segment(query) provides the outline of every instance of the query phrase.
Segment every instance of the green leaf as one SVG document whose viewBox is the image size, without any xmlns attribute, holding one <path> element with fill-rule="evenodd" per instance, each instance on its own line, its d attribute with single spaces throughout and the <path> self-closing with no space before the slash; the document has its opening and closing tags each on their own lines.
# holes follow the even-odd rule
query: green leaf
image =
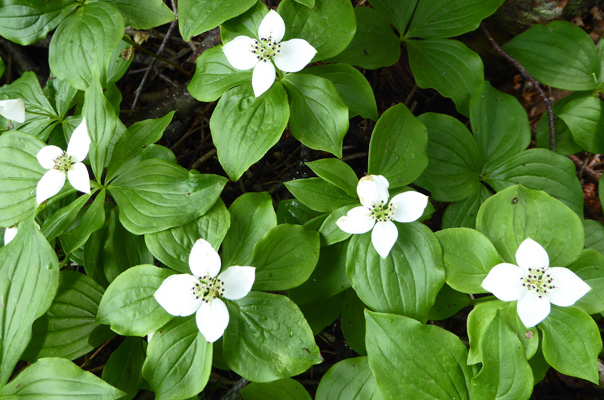
<svg viewBox="0 0 604 400">
<path fill-rule="evenodd" d="M 322 150 L 341 157 L 343 139 L 349 128 L 348 108 L 341 98 L 335 86 L 331 81 L 315 75 L 300 73 L 286 75 L 282 80 L 289 98 L 291 109 L 291 114 L 289 122 L 289 127 L 294 137 L 307 146 L 316 150 Z"/>
<path fill-rule="evenodd" d="M 483 185 L 480 185 L 479 191 L 460 201 L 450 204 L 445 211 L 442 221 L 442 228 L 444 229 L 448 228 L 463 227 L 474 228 L 476 224 L 476 218 L 479 208 L 484 201 L 490 197 L 492 193 Z"/>
<path fill-rule="evenodd" d="M 501 315 L 508 327 L 510 327 L 524 347 L 524 355 L 525 359 L 529 359 L 534 356 L 538 350 L 539 344 L 539 336 L 535 327 L 530 328 L 526 328 L 519 318 L 517 312 L 516 302 L 503 302 L 496 299 L 477 304 L 475 308 L 470 312 L 467 322 L 467 328 L 470 346 L 467 362 L 470 365 L 485 361 L 485 357 L 482 352 L 482 340 L 489 340 L 489 336 L 485 336 L 485 331 L 497 314 Z"/>
<path fill-rule="evenodd" d="M 83 194 L 71 203 L 54 212 L 51 217 L 44 221 L 41 229 L 43 234 L 46 236 L 47 240 L 51 241 L 59 235 L 61 234 L 73 224 L 83 206 L 87 203 L 91 196 L 90 194 Z"/>
<path fill-rule="evenodd" d="M 253 382 L 242 389 L 240 393 L 244 400 L 311 400 L 310 396 L 304 387 L 298 382 L 290 378 L 286 378 L 272 382 L 264 383 Z"/>
<path fill-rule="evenodd" d="M 466 293 L 487 293 L 480 285 L 492 267 L 502 262 L 495 248 L 488 238 L 476 230 L 465 228 L 451 228 L 436 232 L 436 236 L 441 244 L 443 252 L 443 261 L 448 285 L 454 289 Z"/>
<path fill-rule="evenodd" d="M 0 135 L 0 179 L 3 183 L 0 187 L 0 226 L 6 227 L 14 225 L 20 221 L 29 217 L 33 217 L 36 208 L 35 191 L 38 183 L 45 171 L 40 165 L 36 157 L 40 149 L 44 146 L 42 142 L 30 135 L 18 132 L 9 132 Z"/>
<path fill-rule="evenodd" d="M 109 101 L 105 96 L 99 83 L 95 81 L 90 83 L 90 87 L 86 91 L 83 111 L 86 121 L 86 125 L 91 142 L 90 151 L 88 155 L 95 177 L 100 181 L 105 166 L 109 158 L 108 150 L 119 123 L 118 117 Z"/>
<path fill-rule="evenodd" d="M 434 303 L 437 294 L 445 281 L 445 277 L 440 244 L 430 229 L 420 223 L 397 223 L 398 238 L 387 258 L 383 259 L 376 252 L 371 241 L 371 234 L 354 235 L 350 241 L 346 259 L 346 271 L 354 289 L 362 301 L 373 310 L 401 314 L 425 321 L 428 312 Z"/>
<path fill-rule="evenodd" d="M 237 16 L 243 13 L 255 4 L 257 0 L 179 0 L 178 7 L 179 29 L 184 40 L 189 41 L 193 37 L 216 27 L 225 21 Z"/>
<path fill-rule="evenodd" d="M 150 0 L 143 2 L 136 0 L 91 0 L 94 1 L 101 1 L 109 3 L 117 9 L 122 15 L 124 19 L 125 25 L 141 30 L 154 28 L 167 23 L 175 19 L 175 15 L 165 3 L 161 0 Z"/>
<path fill-rule="evenodd" d="M 472 135 L 464 125 L 457 119 L 444 114 L 427 113 L 419 116 L 418 120 L 426 126 L 428 133 L 428 141 L 427 153 L 429 160 L 428 165 L 415 183 L 420 186 L 426 188 L 434 199 L 440 201 L 459 201 L 480 191 L 480 184 L 479 177 L 484 161 L 481 160 L 477 144 Z"/>
<path fill-rule="evenodd" d="M 475 30 L 483 19 L 494 13 L 505 0 L 452 0 L 445 2 L 441 0 L 421 0 L 416 8 L 408 30 L 404 36 L 408 38 L 414 37 L 425 38 L 443 38 L 457 36 Z"/>
<path fill-rule="evenodd" d="M 72 107 L 79 92 L 79 91 L 68 83 L 59 79 L 54 78 L 47 81 L 45 90 L 48 92 L 49 100 L 56 110 L 58 117 L 64 118 L 67 113 Z"/>
<path fill-rule="evenodd" d="M 354 9 L 357 23 L 357 28 L 354 36 L 347 48 L 334 57 L 325 61 L 334 61 L 352 65 L 367 69 L 376 69 L 393 65 L 397 62 L 400 57 L 401 52 L 399 39 L 390 27 L 388 19 L 385 15 L 373 9 L 366 7 L 357 7 Z M 412 2 L 403 2 L 407 4 Z"/>
<path fill-rule="evenodd" d="M 384 399 L 417 398 L 452 399 L 465 400 L 469 399 L 468 388 L 472 372 L 470 367 L 466 365 L 467 349 L 457 336 L 437 326 L 424 325 L 411 318 L 389 314 L 383 314 L 366 311 L 367 331 L 373 333 L 366 337 L 369 365 L 375 377 L 379 391 Z"/>
<path fill-rule="evenodd" d="M 309 325 L 312 331 L 315 336 L 319 334 L 327 327 L 335 322 L 340 316 L 342 307 L 345 297 L 345 293 L 340 293 L 331 297 L 308 303 L 298 305 Z"/>
<path fill-rule="evenodd" d="M 40 84 L 35 73 L 29 71 L 24 73 L 21 77 L 10 84 L 0 87 L 0 99 L 23 99 L 25 108 L 25 119 L 24 123 L 12 122 L 16 130 L 24 133 L 28 133 L 43 141 L 46 141 L 51 132 L 55 127 L 59 118 L 53 107 L 42 91 Z"/>
<path fill-rule="evenodd" d="M 142 368 L 145 357 L 145 353 L 146 343 L 144 339 L 133 337 L 127 337 L 120 345 L 117 349 L 112 352 L 103 369 L 102 375 L 102 379 L 108 383 L 126 392 L 127 396 L 120 398 L 120 400 L 129 400 L 133 398 L 139 390 L 142 383 Z"/>
<path fill-rule="evenodd" d="M 388 18 L 399 34 L 402 37 L 412 16 L 417 4 L 418 0 L 410 0 L 401 2 L 400 0 L 368 0 L 371 6 L 380 11 Z"/>
<path fill-rule="evenodd" d="M 286 188 L 302 203 L 312 209 L 321 212 L 331 212 L 341 207 L 352 204 L 358 204 L 358 198 L 352 197 L 336 186 L 320 178 L 308 178 L 290 181 L 285 183 Z"/>
<path fill-rule="evenodd" d="M 239 265 L 243 266 L 251 264 L 253 256 L 253 249 L 257 242 L 268 232 L 277 225 L 277 220 L 270 195 L 264 191 L 260 193 L 246 193 L 242 195 L 233 202 L 229 208 L 229 212 L 231 217 L 231 225 L 224 239 L 222 247 L 222 264 L 226 266 L 235 265 Z"/>
<path fill-rule="evenodd" d="M 95 349 L 113 335 L 109 329 L 100 325 L 95 321 L 98 308 L 104 290 L 89 277 L 76 271 L 61 271 L 60 276 L 60 281 L 56 297 L 46 314 L 36 321 L 33 327 L 32 340 L 29 345 L 26 358 L 31 361 L 45 357 L 60 357 L 73 360 Z"/>
<path fill-rule="evenodd" d="M 212 363 L 212 343 L 207 342 L 199 330 L 193 316 L 188 318 L 176 318 L 154 333 L 147 348 L 147 355 L 143 367 L 143 375 L 155 393 L 157 399 L 185 399 L 196 395 L 203 390 L 207 383 L 210 375 Z"/>
<path fill-rule="evenodd" d="M 482 61 L 478 54 L 459 41 L 444 39 L 431 39 L 429 40 L 410 40 L 406 41 L 409 57 L 410 66 L 417 84 L 421 88 L 428 88 L 435 89 L 443 96 L 451 99 L 455 102 L 457 110 L 464 115 L 469 115 L 469 106 L 471 97 L 477 87 L 484 81 L 484 69 Z"/>
<path fill-rule="evenodd" d="M 597 88 L 600 71 L 600 59 L 595 45 L 587 33 L 581 28 L 566 21 L 551 21 L 546 25 L 535 25 L 506 43 L 502 48 L 507 52 L 529 71 L 536 79 L 547 85 L 566 90 L 591 90 Z"/>
<path fill-rule="evenodd" d="M 234 302 L 228 302 L 230 321 L 223 338 L 223 352 L 224 360 L 232 370 L 246 379 L 256 382 L 267 382 L 292 376 L 304 372 L 313 365 L 322 361 L 311 330 L 298 307 L 288 298 L 280 295 L 258 292 L 250 292 L 247 296 Z"/>
<path fill-rule="evenodd" d="M 155 261 L 146 246 L 143 237 L 134 235 L 125 229 L 118 219 L 118 208 L 115 207 L 109 211 L 106 203 L 106 211 L 108 218 L 104 227 L 92 234 L 84 246 L 84 265 L 86 273 L 98 283 L 105 287 L 123 272 L 132 266 L 144 264 L 151 264 Z"/>
<path fill-rule="evenodd" d="M 508 160 L 497 166 L 486 166 L 483 180 L 492 188 L 499 191 L 511 186 L 521 184 L 533 190 L 543 190 L 568 206 L 579 216 L 583 216 L 583 191 L 580 183 L 576 177 L 576 167 L 570 159 L 545 149 L 530 149 L 512 156 Z"/>
<path fill-rule="evenodd" d="M 338 243 L 347 239 L 352 235 L 341 230 L 337 224 L 337 221 L 343 216 L 347 215 L 348 212 L 358 205 L 348 205 L 339 208 L 328 215 L 319 228 L 319 232 L 321 236 L 321 247 L 328 246 Z"/>
<path fill-rule="evenodd" d="M 541 191 L 530 190 L 518 185 L 506 189 L 489 198 L 480 208 L 477 219 L 477 229 L 487 236 L 492 242 L 499 253 L 506 262 L 516 264 L 515 254 L 519 246 L 526 238 L 530 238 L 538 242 L 548 253 L 551 266 L 565 266 L 577 259 L 583 248 L 584 238 L 583 229 L 580 218 L 564 204 Z"/>
<path fill-rule="evenodd" d="M 306 163 L 306 164 L 317 176 L 346 192 L 349 196 L 353 198 L 357 196 L 356 189 L 358 182 L 357 176 L 353 169 L 346 163 L 336 158 L 326 158 Z"/>
<path fill-rule="evenodd" d="M 66 254 L 70 253 L 84 245 L 92 233 L 102 228 L 105 221 L 105 212 L 104 208 L 105 198 L 105 188 L 99 192 L 93 203 L 81 209 L 79 214 L 76 218 L 75 225 L 60 235 L 61 244 Z"/>
<path fill-rule="evenodd" d="M 462 309 L 471 304 L 472 299 L 467 295 L 452 289 L 449 285 L 445 284 L 438 293 L 434 304 L 427 316 L 427 320 L 443 320 L 451 317 L 456 314 Z"/>
<path fill-rule="evenodd" d="M 194 171 L 190 172 L 181 167 L 159 159 L 149 159 L 134 165 L 119 176 L 107 187 L 118 205 L 120 221 L 126 229 L 135 234 L 153 233 L 186 224 L 202 215 L 211 208 L 217 199 L 227 179 L 216 175 L 206 174 L 202 175 Z"/>
<path fill-rule="evenodd" d="M 290 114 L 286 93 L 282 85 L 276 81 L 271 88 L 263 95 L 256 97 L 250 85 L 238 86 L 225 93 L 219 101 L 210 119 L 210 128 L 213 142 L 216 147 L 219 161 L 225 171 L 233 181 L 238 180 L 249 167 L 261 159 L 279 140 L 287 124 Z"/>
<path fill-rule="evenodd" d="M 356 31 L 356 20 L 351 2 L 347 0 L 315 0 L 315 4 L 312 9 L 300 4 L 293 0 L 284 0 L 279 5 L 277 10 L 285 22 L 286 28 L 284 40 L 298 38 L 306 40 L 317 50 L 317 54 L 313 60 L 318 61 L 332 57 L 343 51 L 351 41 Z"/>
<path fill-rule="evenodd" d="M 577 260 L 567 267 L 574 272 L 586 283 L 590 286 L 591 290 L 573 305 L 582 309 L 589 314 L 596 314 L 604 312 L 604 277 L 601 272 L 604 267 L 604 255 L 594 250 L 586 249 L 581 254 Z"/>
<path fill-rule="evenodd" d="M 78 6 L 73 0 L 55 0 L 51 1 L 41 0 L 31 0 L 29 1 L 11 1 L 10 3 L 5 1 L 0 9 L 0 36 L 24 46 L 34 43 L 46 37 L 50 31 L 58 25 Z"/>
<path fill-rule="evenodd" d="M 587 94 L 566 103 L 556 115 L 566 123 L 571 133 L 575 143 L 579 145 L 582 149 L 594 153 L 604 153 L 604 105 L 600 99 L 592 96 L 591 94 Z"/>
<path fill-rule="evenodd" d="M 106 181 L 110 181 L 117 175 L 131 167 L 136 163 L 143 159 L 143 152 L 147 147 L 161 139 L 164 131 L 170 123 L 174 115 L 174 111 L 158 119 L 150 119 L 136 122 L 125 130 L 117 139 L 112 154 L 110 163 L 108 168 Z"/>
<path fill-rule="evenodd" d="M 165 279 L 173 273 L 168 269 L 156 267 L 152 265 L 140 265 L 129 269 L 116 278 L 108 287 L 99 305 L 97 319 L 99 323 L 111 325 L 111 329 L 120 335 L 135 336 L 143 336 L 156 331 L 173 318 L 173 317 L 164 310 L 155 299 L 153 295 Z"/>
<path fill-rule="evenodd" d="M 2 308 L 0 315 L 0 385 L 4 385 L 9 380 L 17 363 L 28 344 L 32 335 L 31 327 L 35 319 L 43 315 L 51 305 L 53 299 L 56 293 L 59 279 L 58 260 L 53 250 L 44 237 L 32 221 L 20 223 L 17 236 L 6 246 L 0 248 L 0 296 Z M 5 385 L 2 390 L 10 390 Z"/>
<path fill-rule="evenodd" d="M 258 0 L 252 7 L 245 12 L 233 18 L 226 21 L 220 25 L 220 36 L 223 43 L 226 43 L 232 40 L 238 36 L 246 36 L 257 39 L 259 27 L 263 19 L 269 11 L 262 1 Z M 248 71 L 249 74 L 251 79 L 251 71 Z"/>
<path fill-rule="evenodd" d="M 479 373 L 471 379 L 471 393 L 473 398 L 488 398 L 514 400 L 529 399 L 533 389 L 533 376 L 531 368 L 525 357 L 522 345 L 512 330 L 507 325 L 498 311 L 495 317 L 486 328 L 480 344 L 483 357 L 483 366 Z"/>
<path fill-rule="evenodd" d="M 316 400 L 381 400 L 382 397 L 377 389 L 376 381 L 370 368 L 367 357 L 356 357 L 343 360 L 332 366 L 322 378 L 317 389 Z"/>
<path fill-rule="evenodd" d="M 428 135 L 425 127 L 409 110 L 405 105 L 401 103 L 388 109 L 376 123 L 371 139 L 369 149 L 368 174 L 384 175 L 388 180 L 391 189 L 404 186 L 412 182 L 419 177 L 428 164 L 428 159 L 426 151 L 428 143 Z"/>
<path fill-rule="evenodd" d="M 485 82 L 481 87 L 476 89 L 470 103 L 470 117 L 472 129 L 482 157 L 487 162 L 487 166 L 496 165 L 506 161 L 512 156 L 527 148 L 531 140 L 531 136 L 528 118 L 524 109 L 518 101 L 510 95 L 503 93 L 492 87 L 489 82 Z"/>
<path fill-rule="evenodd" d="M 318 212 L 312 210 L 304 205 L 296 199 L 287 199 L 279 202 L 277 213 L 277 220 L 279 224 L 285 223 L 302 225 L 319 216 Z"/>
<path fill-rule="evenodd" d="M 113 387 L 91 373 L 81 369 L 71 362 L 62 358 L 43 358 L 28 367 L 9 383 L 0 389 L 0 396 L 13 396 L 20 399 L 52 398 L 71 399 L 112 400 L 121 398 L 125 393 Z"/>
<path fill-rule="evenodd" d="M 319 259 L 320 240 L 318 233 L 297 225 L 282 224 L 273 228 L 264 235 L 254 246 L 251 265 L 256 268 L 253 290 L 266 291 L 277 291 L 289 289 L 301 285 L 310 277 Z"/>
<path fill-rule="evenodd" d="M 228 90 L 236 86 L 245 84 L 251 82 L 252 74 L 252 70 L 239 70 L 232 67 L 224 54 L 221 46 L 217 46 L 206 50 L 197 58 L 195 72 L 187 87 L 190 94 L 196 99 L 203 102 L 214 102 Z"/>
<path fill-rule="evenodd" d="M 552 306 L 549 316 L 538 325 L 543 334 L 543 354 L 548 363 L 558 371 L 564 374 L 588 380 L 594 383 L 598 383 L 598 356 L 602 348 L 602 342 L 597 324 L 586 312 L 574 307 L 562 307 Z"/>
<path fill-rule="evenodd" d="M 561 155 L 568 155 L 578 153 L 582 149 L 574 140 L 572 134 L 569 128 L 563 120 L 559 118 L 555 118 L 554 122 L 555 138 L 555 152 Z M 547 112 L 543 113 L 540 119 L 535 136 L 536 147 L 549 149 L 550 145 L 550 132 Z M 554 113 L 556 110 L 556 104 L 561 102 L 557 102 L 554 106 Z M 571 95 L 566 98 L 573 96 Z"/>
<path fill-rule="evenodd" d="M 364 118 L 377 120 L 378 116 L 377 107 L 373 91 L 366 78 L 357 70 L 351 66 L 346 64 L 327 64 L 314 66 L 305 69 L 305 73 L 316 75 L 328 79 L 333 83 L 341 98 L 349 110 L 349 119 L 359 115 Z M 368 8 L 357 8 L 357 10 L 362 9 L 370 10 Z"/>
<path fill-rule="evenodd" d="M 145 243 L 155 258 L 171 268 L 183 273 L 190 273 L 189 261 L 189 255 L 197 239 L 202 238 L 209 242 L 214 249 L 218 249 L 230 226 L 230 216 L 223 201 L 219 198 L 212 208 L 201 217 L 185 225 L 172 228 L 167 230 L 145 235 Z"/>
<path fill-rule="evenodd" d="M 366 355 L 367 353 L 365 345 L 366 329 L 365 327 L 366 323 L 364 312 L 366 307 L 362 301 L 357 296 L 355 291 L 352 288 L 346 291 L 344 303 L 342 308 L 341 323 L 342 332 L 347 344 L 360 355 Z"/>
<path fill-rule="evenodd" d="M 587 220 L 586 218 L 583 222 L 585 237 L 585 247 L 590 249 L 594 249 L 604 255 L 604 226 L 601 222 L 594 220 Z"/>
<path fill-rule="evenodd" d="M 294 0 L 301 4 L 306 6 L 310 8 L 313 8 L 315 4 L 315 0 Z"/>
<path fill-rule="evenodd" d="M 107 70 L 111 54 L 122 38 L 124 31 L 124 22 L 120 13 L 111 5 L 104 2 L 92 2 L 78 9 L 62 22 L 54 34 L 49 49 L 49 62 L 51 70 L 56 77 L 69 83 L 80 90 L 84 90 L 95 81 L 100 81 L 104 86 L 107 76 Z"/>
</svg>

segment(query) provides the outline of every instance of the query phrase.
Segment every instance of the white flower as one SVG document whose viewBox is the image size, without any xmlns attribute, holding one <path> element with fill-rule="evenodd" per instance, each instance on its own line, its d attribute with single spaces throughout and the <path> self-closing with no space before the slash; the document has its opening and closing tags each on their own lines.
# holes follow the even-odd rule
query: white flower
<svg viewBox="0 0 604 400">
<path fill-rule="evenodd" d="M 79 126 L 75 129 L 71 137 L 66 152 L 60 148 L 52 145 L 43 147 L 37 154 L 37 158 L 41 166 L 49 170 L 43 176 L 37 184 L 36 193 L 36 201 L 38 205 L 58 193 L 64 185 L 66 176 L 73 187 L 77 190 L 86 193 L 90 193 L 90 181 L 88 171 L 86 167 L 81 161 L 85 159 L 88 153 L 91 142 L 88 133 L 85 120 L 83 119 Z"/>
<path fill-rule="evenodd" d="M 549 258 L 547 253 L 541 245 L 532 239 L 525 239 L 518 248 L 515 256 L 517 264 L 501 263 L 492 268 L 482 283 L 482 287 L 492 293 L 499 299 L 503 301 L 513 301 L 518 300 L 517 311 L 522 322 L 528 328 L 535 326 L 542 321 L 549 315 L 551 308 L 550 303 L 562 307 L 571 306 L 591 289 L 585 282 L 569 269 L 561 267 L 549 268 Z"/>
<path fill-rule="evenodd" d="M 7 100 L 0 100 L 0 114 L 7 119 L 15 121 L 22 124 L 25 120 L 25 114 L 24 101 L 21 99 L 11 99 Z"/>
<path fill-rule="evenodd" d="M 194 245 L 189 257 L 189 266 L 193 275 L 187 274 L 173 275 L 165 279 L 154 294 L 155 300 L 170 314 L 176 316 L 189 316 L 196 312 L 196 322 L 200 331 L 208 342 L 214 342 L 222 336 L 229 322 L 229 312 L 221 297 L 232 300 L 240 299 L 249 293 L 255 280 L 255 268 L 247 266 L 231 266 L 218 275 L 221 267 L 221 260 L 218 254 L 206 240 L 198 239 Z"/>
<path fill-rule="evenodd" d="M 18 232 L 18 230 L 17 226 L 11 226 L 13 227 L 8 227 L 5 229 L 4 236 L 4 244 L 5 246 L 9 244 L 16 236 Z"/>
<path fill-rule="evenodd" d="M 285 25 L 283 20 L 277 12 L 271 10 L 263 19 L 258 30 L 258 40 L 245 36 L 238 36 L 223 46 L 223 51 L 229 62 L 235 69 L 244 70 L 254 68 L 252 79 L 252 85 L 255 96 L 259 96 L 271 87 L 275 79 L 275 68 L 271 59 L 281 71 L 290 72 L 297 72 L 303 69 L 312 59 L 316 53 L 316 49 L 303 39 L 292 39 L 284 42 L 280 42 L 285 34 Z"/>
<path fill-rule="evenodd" d="M 372 242 L 375 249 L 382 258 L 387 257 L 398 236 L 398 231 L 392 220 L 405 223 L 415 221 L 421 217 L 428 202 L 428 197 L 415 191 L 409 191 L 396 195 L 388 203 L 389 195 L 388 189 L 389 185 L 388 179 L 380 175 L 367 175 L 359 180 L 357 191 L 362 206 L 351 209 L 346 216 L 340 217 L 336 223 L 342 231 L 352 234 L 362 234 L 372 230 Z"/>
</svg>

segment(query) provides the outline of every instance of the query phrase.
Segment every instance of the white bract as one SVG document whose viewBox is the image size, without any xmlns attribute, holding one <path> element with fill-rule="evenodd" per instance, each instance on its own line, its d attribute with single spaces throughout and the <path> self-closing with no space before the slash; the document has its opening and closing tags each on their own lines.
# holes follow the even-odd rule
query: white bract
<svg viewBox="0 0 604 400">
<path fill-rule="evenodd" d="M 36 190 L 36 201 L 38 205 L 58 193 L 64 185 L 66 177 L 74 188 L 79 191 L 86 193 L 90 193 L 90 181 L 88 171 L 86 167 L 82 162 L 86 157 L 88 153 L 91 141 L 88 134 L 85 120 L 83 120 L 74 131 L 71 137 L 66 152 L 56 146 L 52 145 L 43 147 L 37 154 L 37 158 L 41 166 L 48 170 L 38 182 Z"/>
<path fill-rule="evenodd" d="M 545 249 L 536 241 L 527 238 L 520 245 L 515 256 L 518 265 L 507 263 L 501 263 L 492 268 L 482 283 L 482 287 L 492 293 L 499 299 L 503 301 L 517 301 L 517 312 L 523 324 L 528 328 L 535 326 L 542 321 L 550 314 L 551 304 L 564 307 L 571 306 L 591 289 L 582 279 L 569 269 L 561 267 L 549 268 L 549 258 Z"/>
<path fill-rule="evenodd" d="M 5 229 L 4 236 L 4 244 L 5 246 L 9 244 L 16 236 L 18 232 L 18 230 L 17 226 L 11 226 L 13 227 L 8 227 Z"/>
<path fill-rule="evenodd" d="M 200 331 L 208 342 L 214 342 L 222 336 L 229 322 L 229 315 L 227 307 L 221 298 L 235 300 L 245 297 L 250 291 L 255 279 L 255 268 L 248 266 L 231 266 L 218 275 L 221 268 L 221 260 L 219 255 L 205 239 L 198 239 L 194 245 L 189 257 L 189 266 L 193 275 L 187 274 L 173 275 L 165 279 L 154 294 L 155 300 L 170 314 L 176 316 L 189 316 L 196 312 L 196 322 Z"/>
<path fill-rule="evenodd" d="M 276 73 L 274 63 L 281 71 L 290 72 L 297 72 L 303 69 L 312 59 L 316 53 L 316 49 L 305 40 L 301 39 L 292 39 L 281 43 L 285 33 L 285 23 L 279 14 L 272 9 L 263 19 L 258 30 L 258 40 L 247 36 L 238 36 L 223 46 L 224 53 L 230 64 L 235 68 L 241 70 L 247 70 L 253 68 L 252 85 L 255 96 L 258 97 L 270 88 L 274 82 Z"/>
<path fill-rule="evenodd" d="M 25 120 L 25 114 L 24 101 L 21 99 L 10 99 L 8 100 L 0 100 L 0 114 L 4 117 L 9 120 L 15 121 L 22 124 Z"/>
<path fill-rule="evenodd" d="M 362 206 L 351 209 L 346 215 L 339 218 L 336 223 L 342 231 L 352 234 L 362 234 L 372 230 L 372 242 L 375 249 L 382 258 L 386 258 L 398 237 L 398 231 L 392 220 L 399 222 L 406 223 L 415 221 L 421 217 L 428 203 L 428 197 L 415 191 L 409 191 L 396 195 L 388 203 L 389 195 L 388 188 L 390 182 L 382 175 L 367 175 L 359 180 L 357 191 Z"/>
</svg>

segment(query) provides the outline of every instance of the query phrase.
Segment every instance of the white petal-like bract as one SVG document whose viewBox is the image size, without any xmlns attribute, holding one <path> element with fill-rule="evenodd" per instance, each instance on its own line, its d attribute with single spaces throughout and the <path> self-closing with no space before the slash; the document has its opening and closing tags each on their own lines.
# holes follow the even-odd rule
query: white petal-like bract
<svg viewBox="0 0 604 400">
<path fill-rule="evenodd" d="M 222 280 L 224 289 L 223 297 L 233 300 L 241 299 L 249 293 L 253 285 L 255 278 L 255 268 L 248 266 L 231 266 L 219 275 L 218 278 Z"/>
<path fill-rule="evenodd" d="M 20 123 L 23 123 L 25 120 L 25 112 L 24 101 L 21 99 L 10 99 L 6 100 L 0 100 L 0 114 L 7 119 Z"/>
<path fill-rule="evenodd" d="M 51 169 L 46 172 L 38 182 L 36 190 L 36 201 L 38 205 L 53 196 L 57 194 L 61 190 L 64 185 L 66 178 L 65 172 L 60 171 L 53 169 Z"/>
<path fill-rule="evenodd" d="M 50 146 L 45 146 L 41 149 L 39 151 L 36 156 L 38 161 L 42 167 L 46 169 L 50 169 L 54 168 L 55 164 L 55 159 L 63 155 L 63 150 L 59 147 L 52 145 L 48 145 Z"/>
<path fill-rule="evenodd" d="M 229 319 L 229 315 L 228 310 L 223 301 L 217 298 L 209 303 L 203 303 L 196 314 L 196 322 L 200 331 L 208 342 L 212 343 L 219 339 L 223 335 L 224 331 L 228 325 Z"/>
<path fill-rule="evenodd" d="M 254 68 L 252 76 L 252 86 L 255 96 L 258 97 L 268 90 L 272 85 L 275 79 L 275 68 L 273 64 L 269 61 L 260 61 Z"/>
<path fill-rule="evenodd" d="M 266 39 L 270 37 L 273 41 L 280 42 L 284 36 L 285 32 L 285 24 L 281 16 L 275 11 L 271 9 L 265 16 L 261 22 L 259 27 L 258 32 L 259 39 L 265 38 Z"/>
<path fill-rule="evenodd" d="M 282 42 L 280 52 L 273 57 L 274 62 L 279 69 L 286 72 L 297 72 L 303 69 L 308 64 L 309 64 L 317 52 L 315 48 L 309 44 L 306 40 L 300 39 L 292 39 L 288 41 Z"/>
<path fill-rule="evenodd" d="M 516 258 L 517 265 L 526 271 L 530 268 L 547 268 L 549 265 L 549 258 L 545 249 L 537 242 L 529 238 L 527 238 L 522 242 L 518 248 L 515 256 Z"/>
<path fill-rule="evenodd" d="M 367 208 L 371 208 L 375 204 L 387 204 L 389 197 L 388 186 L 389 188 L 389 183 L 386 178 L 380 175 L 367 175 L 359 180 L 357 187 L 357 191 L 361 204 Z"/>
<path fill-rule="evenodd" d="M 528 328 L 535 326 L 546 318 L 549 314 L 551 310 L 551 305 L 549 300 L 544 296 L 539 296 L 535 291 L 528 291 L 525 295 L 518 300 L 517 309 L 518 314 L 523 324 Z"/>
<path fill-rule="evenodd" d="M 74 188 L 79 191 L 85 193 L 90 193 L 90 180 L 88 171 L 85 165 L 80 162 L 75 162 L 67 172 L 67 176 L 69 181 Z"/>
<path fill-rule="evenodd" d="M 408 191 L 394 196 L 390 202 L 394 207 L 393 219 L 398 222 L 407 223 L 418 220 L 422 215 L 428 203 L 428 197 L 421 193 L 413 191 Z"/>
<path fill-rule="evenodd" d="M 91 141 L 87 128 L 86 122 L 84 117 L 81 122 L 76 128 L 73 132 L 68 144 L 67 150 L 66 151 L 69 156 L 71 156 L 73 162 L 80 162 L 84 160 L 88 154 Z"/>
<path fill-rule="evenodd" d="M 213 248 L 210 243 L 203 239 L 198 239 L 195 243 L 189 255 L 189 267 L 194 276 L 201 277 L 208 275 L 213 278 L 219 273 L 221 266 L 221 260 L 219 254 Z"/>
<path fill-rule="evenodd" d="M 373 228 L 371 237 L 373 246 L 381 258 L 386 258 L 393 246 L 397 239 L 398 235 L 398 231 L 394 223 L 390 221 L 384 222 L 377 222 Z"/>
<path fill-rule="evenodd" d="M 172 275 L 165 279 L 154 294 L 154 297 L 161 306 L 170 314 L 176 316 L 187 316 L 191 315 L 197 311 L 203 302 L 203 298 L 196 298 L 193 289 L 199 282 L 197 278 L 189 274 Z"/>
<path fill-rule="evenodd" d="M 348 211 L 346 215 L 339 218 L 336 222 L 337 226 L 344 232 L 352 234 L 362 234 L 370 231 L 375 224 L 375 219 L 373 218 L 370 210 L 363 206 L 358 206 Z"/>
<path fill-rule="evenodd" d="M 564 307 L 573 305 L 591 289 L 589 285 L 586 283 L 570 269 L 559 267 L 555 267 L 547 270 L 547 271 L 553 280 L 555 288 L 548 291 L 546 295 L 550 302 L 555 305 Z"/>
<path fill-rule="evenodd" d="M 253 68 L 258 62 L 257 56 L 251 51 L 256 41 L 250 37 L 244 36 L 238 36 L 223 46 L 223 51 L 230 64 L 235 68 L 239 70 L 247 70 Z"/>
<path fill-rule="evenodd" d="M 524 271 L 516 265 L 507 263 L 501 263 L 492 268 L 482 283 L 482 287 L 486 290 L 492 293 L 499 299 L 503 301 L 512 301 L 520 299 L 528 290 L 522 286 L 522 279 L 524 276 Z"/>
</svg>

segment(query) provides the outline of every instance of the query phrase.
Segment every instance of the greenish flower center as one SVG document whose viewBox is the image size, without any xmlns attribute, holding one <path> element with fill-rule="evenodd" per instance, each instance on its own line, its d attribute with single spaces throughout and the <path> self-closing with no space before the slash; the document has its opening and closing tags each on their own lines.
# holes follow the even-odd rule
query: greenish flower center
<svg viewBox="0 0 604 400">
<path fill-rule="evenodd" d="M 385 204 L 382 200 L 382 202 L 373 204 L 370 210 L 371 212 L 371 216 L 378 222 L 382 222 L 391 221 L 393 218 L 395 206 L 392 204 Z"/>
<path fill-rule="evenodd" d="M 72 157 L 65 152 L 63 152 L 63 154 L 54 159 L 54 161 L 55 165 L 54 165 L 53 169 L 65 172 L 69 171 L 71 167 L 74 163 Z"/>
<path fill-rule="evenodd" d="M 553 284 L 553 279 L 547 271 L 546 273 L 547 268 L 543 267 L 539 268 L 528 268 L 528 274 L 521 278 L 523 287 L 527 287 L 528 289 L 537 293 L 540 298 L 550 290 L 551 290 L 557 287 Z"/>
<path fill-rule="evenodd" d="M 252 47 L 252 53 L 255 54 L 258 60 L 266 62 L 277 54 L 281 52 L 281 44 L 269 36 L 268 38 L 260 38 L 260 41 L 256 40 Z"/>
<path fill-rule="evenodd" d="M 205 303 L 211 304 L 212 300 L 213 300 L 224 295 L 224 281 L 223 281 L 217 277 L 213 278 L 208 275 L 204 275 L 206 276 L 199 277 L 199 283 L 196 283 L 192 290 L 193 294 L 197 300 L 198 299 L 202 298 Z"/>
</svg>

